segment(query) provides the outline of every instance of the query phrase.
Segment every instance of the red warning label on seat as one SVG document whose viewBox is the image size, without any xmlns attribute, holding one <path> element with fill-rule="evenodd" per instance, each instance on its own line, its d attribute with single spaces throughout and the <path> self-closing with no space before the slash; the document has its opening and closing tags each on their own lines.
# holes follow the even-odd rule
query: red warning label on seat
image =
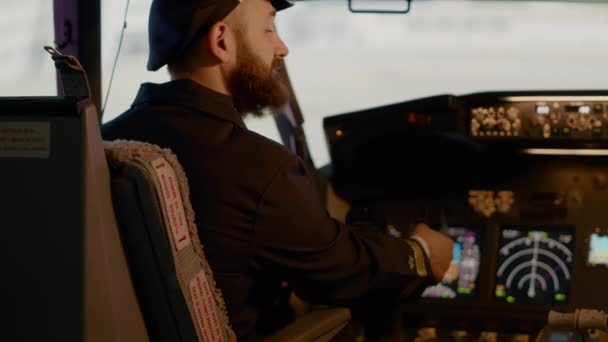
<svg viewBox="0 0 608 342">
<path fill-rule="evenodd" d="M 223 341 L 220 323 L 212 290 L 203 271 L 202 270 L 190 284 L 190 292 L 194 308 L 196 315 L 196 319 L 202 335 L 205 342 Z"/>
<path fill-rule="evenodd" d="M 0 157 L 27 158 L 49 158 L 50 152 L 50 122 L 0 122 Z"/>
<path fill-rule="evenodd" d="M 162 188 L 162 194 L 165 204 L 166 211 L 165 213 L 169 221 L 174 243 L 178 251 L 180 251 L 190 244 L 190 237 L 181 194 L 174 169 L 171 166 L 165 159 L 161 157 L 155 160 L 151 163 L 156 172 Z"/>
</svg>

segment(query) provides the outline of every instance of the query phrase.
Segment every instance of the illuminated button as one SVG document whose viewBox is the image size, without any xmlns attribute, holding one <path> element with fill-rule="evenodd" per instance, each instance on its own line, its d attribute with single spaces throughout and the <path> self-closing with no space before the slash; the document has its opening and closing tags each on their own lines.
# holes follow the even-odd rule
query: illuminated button
<svg viewBox="0 0 608 342">
<path fill-rule="evenodd" d="M 548 105 L 537 105 L 536 109 L 536 113 L 539 115 L 547 115 L 549 114 L 551 109 L 550 108 Z"/>
<path fill-rule="evenodd" d="M 562 135 L 566 136 L 570 136 L 571 132 L 571 128 L 567 127 L 563 127 L 562 130 Z"/>
<path fill-rule="evenodd" d="M 560 131 L 559 127 L 552 127 L 551 130 L 551 135 L 554 136 L 558 136 L 560 135 Z"/>
<path fill-rule="evenodd" d="M 556 301 L 560 301 L 562 302 L 566 300 L 566 295 L 562 293 L 558 293 L 556 294 L 555 295 L 555 299 Z"/>
<path fill-rule="evenodd" d="M 510 303 L 515 303 L 516 300 L 515 297 L 511 296 L 508 296 L 506 299 L 507 302 Z"/>
<path fill-rule="evenodd" d="M 414 113 L 408 113 L 407 118 L 408 123 L 416 123 L 417 119 L 416 121 L 416 114 Z"/>
<path fill-rule="evenodd" d="M 593 137 L 601 137 L 602 133 L 602 128 L 600 127 L 596 127 L 592 128 L 592 131 Z"/>
</svg>

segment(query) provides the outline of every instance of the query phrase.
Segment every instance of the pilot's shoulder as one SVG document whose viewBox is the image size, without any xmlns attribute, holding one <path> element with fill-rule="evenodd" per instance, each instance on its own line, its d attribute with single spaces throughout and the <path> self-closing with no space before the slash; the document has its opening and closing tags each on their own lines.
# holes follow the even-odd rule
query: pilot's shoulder
<svg viewBox="0 0 608 342">
<path fill-rule="evenodd" d="M 271 181 L 282 174 L 300 173 L 302 172 L 299 158 L 280 143 L 252 131 L 246 130 L 239 136 L 238 151 L 235 150 L 232 156 L 239 160 L 238 162 L 245 170 L 249 170 L 258 175 L 264 182 Z"/>
<path fill-rule="evenodd" d="M 101 129 L 103 137 L 107 140 L 122 139 L 130 139 L 146 141 L 152 138 L 166 138 L 170 135 L 175 138 L 179 135 L 180 127 L 174 127 L 177 118 L 182 118 L 181 121 L 189 119 L 189 115 L 192 115 L 192 111 L 186 107 L 163 105 L 165 106 L 153 105 L 142 105 L 138 106 L 133 106 L 113 119 L 103 124 Z M 182 125 L 184 128 L 190 126 Z"/>
<path fill-rule="evenodd" d="M 292 153 L 288 151 L 286 147 L 281 144 L 254 131 L 246 130 L 242 137 L 243 141 L 242 142 L 246 144 L 247 150 L 252 152 L 256 158 L 259 158 L 260 163 L 275 164 L 283 164 L 290 158 L 296 157 Z"/>
<path fill-rule="evenodd" d="M 246 135 L 247 139 L 249 139 L 251 143 L 256 145 L 256 146 L 265 150 L 272 153 L 290 155 L 290 153 L 285 146 L 278 142 L 256 132 L 254 131 L 248 130 Z"/>
</svg>

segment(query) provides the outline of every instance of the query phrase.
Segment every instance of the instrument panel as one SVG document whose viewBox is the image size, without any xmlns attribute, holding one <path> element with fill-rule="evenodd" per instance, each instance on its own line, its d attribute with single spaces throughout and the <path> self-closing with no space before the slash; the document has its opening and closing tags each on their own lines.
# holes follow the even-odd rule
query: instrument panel
<svg viewBox="0 0 608 342">
<path fill-rule="evenodd" d="M 512 138 L 523 137 L 541 139 L 599 139 L 608 137 L 608 97 L 600 96 L 595 97 L 591 96 L 548 96 L 544 97 L 524 96 L 506 96 L 499 99 L 497 104 L 475 107 L 470 109 L 470 135 L 474 137 L 499 138 Z"/>
<path fill-rule="evenodd" d="M 326 118 L 324 124 L 332 161 L 331 183 L 337 195 L 349 203 L 352 211 L 370 213 L 370 220 L 380 225 L 387 224 L 405 235 L 418 222 L 425 222 L 454 239 L 453 262 L 447 275 L 441 282 L 424 287 L 419 296 L 404 303 L 403 308 L 408 324 L 414 327 L 436 326 L 445 328 L 484 331 L 534 332 L 545 326 L 549 310 L 568 312 L 579 308 L 608 309 L 608 297 L 603 296 L 608 280 L 608 164 L 608 91 L 527 92 L 481 93 L 462 96 L 443 95 Z"/>
</svg>

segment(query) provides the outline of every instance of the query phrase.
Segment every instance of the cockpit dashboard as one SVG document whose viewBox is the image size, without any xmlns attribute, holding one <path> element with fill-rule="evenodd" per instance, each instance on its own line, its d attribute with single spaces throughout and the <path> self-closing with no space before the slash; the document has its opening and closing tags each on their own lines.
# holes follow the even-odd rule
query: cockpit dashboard
<svg viewBox="0 0 608 342">
<path fill-rule="evenodd" d="M 336 193 L 351 205 L 346 220 L 353 224 L 369 223 L 365 227 L 388 226 L 387 233 L 404 236 L 415 223 L 424 222 L 450 236 L 455 241 L 451 267 L 442 281 L 425 288 L 419 297 L 404 301 L 403 310 L 410 326 L 431 326 L 483 331 L 506 331 L 531 333 L 545 327 L 549 310 L 569 312 L 579 309 L 608 309 L 608 297 L 603 294 L 608 284 L 608 217 L 606 207 L 608 200 L 608 91 L 537 91 L 481 93 L 462 96 L 443 95 L 325 118 L 324 127 L 332 159 L 331 183 Z"/>
</svg>

